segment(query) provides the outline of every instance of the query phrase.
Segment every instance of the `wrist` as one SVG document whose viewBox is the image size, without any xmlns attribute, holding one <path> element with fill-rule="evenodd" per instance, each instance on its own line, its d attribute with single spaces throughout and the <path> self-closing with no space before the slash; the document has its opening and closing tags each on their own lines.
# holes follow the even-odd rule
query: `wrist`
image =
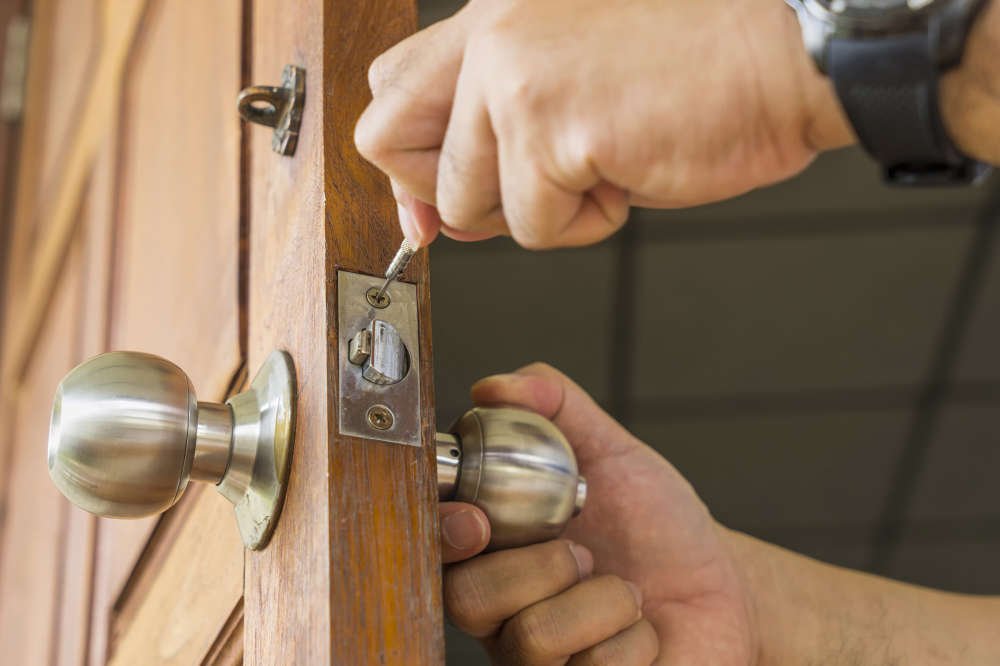
<svg viewBox="0 0 1000 666">
<path fill-rule="evenodd" d="M 781 0 L 776 1 L 784 6 L 785 30 L 783 38 L 790 46 L 788 55 L 794 69 L 796 87 L 801 96 L 803 125 L 800 129 L 804 141 L 817 152 L 843 147 L 857 142 L 857 138 L 839 101 L 832 81 L 820 71 L 805 45 L 800 24 L 795 12 Z"/>
<path fill-rule="evenodd" d="M 959 595 L 922 588 L 826 564 L 723 528 L 724 540 L 743 583 L 752 620 L 757 656 L 750 666 L 773 666 L 816 662 L 831 666 L 867 663 L 971 664 L 1000 663 L 1000 647 L 993 636 L 1000 616 L 1000 598 Z"/>
<path fill-rule="evenodd" d="M 990 0 L 980 13 L 971 30 L 961 65 L 944 76 L 941 83 L 940 100 L 942 116 L 952 139 L 961 150 L 971 157 L 994 164 L 1000 164 L 1000 0 Z"/>
<path fill-rule="evenodd" d="M 811 611 L 810 605 L 801 602 L 811 597 L 809 579 L 800 575 L 794 556 L 771 545 L 739 532 L 722 528 L 724 538 L 743 585 L 750 616 L 756 655 L 750 666 L 773 666 L 798 662 L 802 655 L 816 654 L 820 636 L 820 623 Z M 789 594 L 789 586 L 795 589 L 796 594 Z"/>
</svg>

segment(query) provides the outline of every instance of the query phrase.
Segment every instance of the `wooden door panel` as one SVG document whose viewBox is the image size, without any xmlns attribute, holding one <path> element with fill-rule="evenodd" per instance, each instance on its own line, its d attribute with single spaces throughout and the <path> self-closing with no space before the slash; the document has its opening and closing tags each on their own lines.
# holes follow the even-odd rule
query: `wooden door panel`
<svg viewBox="0 0 1000 666">
<path fill-rule="evenodd" d="M 62 591 L 61 580 L 64 534 L 69 506 L 49 480 L 45 454 L 52 397 L 62 376 L 78 362 L 77 336 L 79 315 L 80 256 L 78 243 L 69 257 L 57 289 L 48 320 L 37 345 L 38 353 L 29 365 L 16 399 L 4 507 L 5 518 L 0 553 L 0 643 L 3 647 L 3 662 L 14 664 L 49 664 L 54 653 Z"/>
<path fill-rule="evenodd" d="M 150 0 L 125 76 L 119 135 L 121 151 L 116 188 L 119 195 L 109 345 L 112 349 L 140 350 L 169 358 L 189 374 L 200 400 L 222 400 L 241 364 L 239 295 L 240 129 L 234 99 L 240 85 L 242 48 L 240 3 L 234 2 L 186 2 Z M 109 572 L 112 591 L 122 588 L 155 523 L 155 518 L 137 522 L 101 521 L 101 541 L 115 545 L 101 550 L 113 559 L 100 563 Z"/>
<path fill-rule="evenodd" d="M 186 2 L 151 0 L 126 75 L 122 116 L 116 268 L 111 337 L 112 348 L 141 350 L 167 357 L 187 372 L 202 399 L 217 399 L 225 393 L 240 362 L 238 293 L 240 128 L 234 100 L 240 86 L 241 54 L 241 19 L 238 2 Z"/>
<path fill-rule="evenodd" d="M 377 274 L 383 270 L 401 240 L 387 181 L 353 149 L 353 124 L 368 98 L 365 71 L 378 53 L 416 27 L 413 0 L 344 3 L 333 0 L 193 2 L 182 0 L 85 0 L 59 21 L 81 20 L 88 8 L 99 7 L 97 65 L 63 65 L 65 80 L 44 85 L 70 85 L 73 71 L 94 71 L 80 118 L 66 133 L 64 154 L 37 158 L 57 165 L 51 204 L 32 212 L 48 229 L 27 262 L 26 311 L 13 342 L 5 347 L 5 366 L 21 391 L 3 396 L 16 417 L 16 442 L 43 439 L 54 385 L 74 361 L 109 348 L 149 351 L 172 359 L 190 375 L 201 400 L 220 400 L 235 390 L 275 347 L 289 351 L 296 366 L 299 398 L 291 475 L 284 509 L 270 544 L 262 552 L 244 552 L 230 505 L 209 487 L 192 487 L 177 506 L 157 521 L 96 521 L 63 507 L 43 468 L 30 469 L 19 447 L 13 463 L 19 485 L 10 496 L 42 492 L 35 504 L 16 499 L 0 553 L 0 641 L 15 637 L 17 663 L 80 663 L 81 650 L 89 648 L 91 663 L 150 664 L 237 663 L 244 655 L 249 663 L 439 664 L 443 659 L 427 262 L 423 252 L 407 270 L 419 293 L 422 447 L 400 446 L 339 434 L 337 416 L 337 270 Z M 307 68 L 307 102 L 296 156 L 273 154 L 268 128 L 240 128 L 234 101 L 241 84 L 274 84 L 289 62 Z M 33 546 L 40 574 L 5 556 L 14 540 L 33 539 L 26 508 L 58 513 L 58 529 L 47 522 Z M 81 277 L 63 258 L 77 225 L 68 213 L 82 208 L 93 218 L 82 227 L 86 267 Z M 76 275 L 80 301 L 67 306 L 59 284 Z M 14 624 L 12 606 L 27 589 L 35 600 Z M 33 418 L 35 432 L 20 432 L 30 407 Z M 36 0 L 53 11 L 67 0 Z"/>
<path fill-rule="evenodd" d="M 51 5 L 44 10 L 51 15 L 50 53 L 48 57 L 44 108 L 42 120 L 46 129 L 39 156 L 41 172 L 40 176 L 41 192 L 49 191 L 61 175 L 69 142 L 92 83 L 99 52 L 100 7 L 97 0 L 42 0 Z M 39 200 L 43 209 L 39 219 L 43 224 L 34 228 L 34 234 L 45 233 L 44 224 L 48 219 L 44 212 L 45 196 Z"/>
<path fill-rule="evenodd" d="M 153 543 L 134 573 L 119 604 L 113 628 L 109 662 L 116 665 L 129 666 L 140 663 L 146 666 L 198 664 L 202 662 L 242 599 L 243 589 L 243 546 L 233 516 L 233 506 L 213 489 L 203 486 L 189 490 L 190 494 L 157 531 Z"/>
<path fill-rule="evenodd" d="M 92 84 L 99 45 L 99 20 L 97 0 L 35 0 L 31 5 L 29 67 L 22 118 L 22 146 L 17 163 L 18 175 L 10 241 L 9 264 L 6 268 L 8 311 L 17 311 L 24 303 L 24 282 L 31 267 L 32 252 L 48 229 L 52 203 L 52 187 L 61 178 L 70 137 L 79 121 L 80 109 Z"/>
</svg>

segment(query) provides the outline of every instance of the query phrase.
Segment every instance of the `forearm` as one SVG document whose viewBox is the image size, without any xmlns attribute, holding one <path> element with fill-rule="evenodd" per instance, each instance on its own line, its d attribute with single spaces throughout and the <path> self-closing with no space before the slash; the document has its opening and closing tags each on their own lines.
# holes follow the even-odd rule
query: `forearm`
<svg viewBox="0 0 1000 666">
<path fill-rule="evenodd" d="M 978 18 L 970 35 L 961 66 L 944 77 L 941 90 L 941 107 L 945 122 L 954 141 L 967 154 L 983 161 L 1000 165 L 1000 0 L 990 0 Z"/>
<path fill-rule="evenodd" d="M 930 590 L 828 565 L 790 552 L 736 532 L 726 532 L 728 542 L 743 575 L 759 637 L 759 658 L 756 666 L 821 663 L 827 666 L 853 666 L 860 664 L 966 665 L 1000 663 L 1000 641 L 996 641 L 996 629 L 1000 621 L 1000 599 L 968 596 Z"/>
</svg>

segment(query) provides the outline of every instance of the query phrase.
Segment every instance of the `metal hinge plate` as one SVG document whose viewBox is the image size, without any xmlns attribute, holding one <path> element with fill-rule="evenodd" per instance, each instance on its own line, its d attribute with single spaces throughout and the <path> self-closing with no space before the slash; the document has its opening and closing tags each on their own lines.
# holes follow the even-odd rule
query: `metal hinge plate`
<svg viewBox="0 0 1000 666">
<path fill-rule="evenodd" d="M 398 282 L 393 283 L 386 292 L 388 303 L 378 308 L 369 294 L 382 286 L 385 279 L 346 271 L 338 271 L 338 406 L 339 431 L 343 434 L 390 443 L 421 446 L 420 389 L 420 366 L 416 285 Z M 401 380 L 390 384 L 381 384 L 366 378 L 362 365 L 352 362 L 352 342 L 357 357 L 357 335 L 370 327 L 375 320 L 391 325 L 408 354 L 408 369 Z"/>
</svg>

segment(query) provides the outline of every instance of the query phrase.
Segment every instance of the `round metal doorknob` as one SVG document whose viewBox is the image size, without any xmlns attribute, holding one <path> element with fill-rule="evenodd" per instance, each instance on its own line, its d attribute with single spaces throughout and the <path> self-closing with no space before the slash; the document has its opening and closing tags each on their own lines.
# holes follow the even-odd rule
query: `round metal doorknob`
<svg viewBox="0 0 1000 666">
<path fill-rule="evenodd" d="M 587 482 L 579 473 L 574 453 L 566 438 L 553 423 L 536 413 L 514 408 L 474 408 L 459 419 L 448 434 L 437 434 L 438 483 L 440 499 L 468 502 L 480 507 L 491 521 L 490 551 L 531 544 L 555 538 L 561 533 L 570 519 L 582 510 L 586 499 Z"/>
<path fill-rule="evenodd" d="M 110 352 L 90 359 L 70 372 L 58 386 L 53 406 L 48 445 L 48 467 L 53 482 L 72 503 L 89 512 L 113 518 L 138 518 L 167 510 L 180 498 L 189 480 L 210 482 L 235 505 L 239 528 L 245 544 L 251 548 L 263 548 L 272 531 L 281 507 L 290 461 L 294 419 L 294 371 L 288 354 L 273 351 L 247 390 L 222 403 L 198 402 L 190 380 L 179 367 L 160 357 L 138 352 Z"/>
</svg>

